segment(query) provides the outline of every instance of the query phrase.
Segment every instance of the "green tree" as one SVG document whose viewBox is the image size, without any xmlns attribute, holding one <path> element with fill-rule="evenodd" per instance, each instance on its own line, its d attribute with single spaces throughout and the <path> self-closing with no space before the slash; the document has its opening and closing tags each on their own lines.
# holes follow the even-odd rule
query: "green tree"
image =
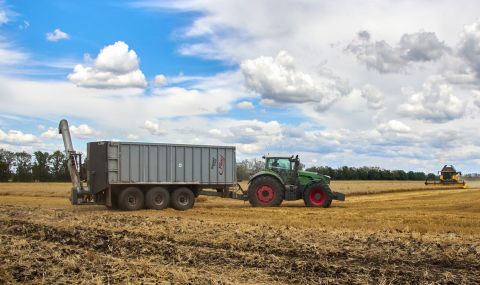
<svg viewBox="0 0 480 285">
<path fill-rule="evenodd" d="M 0 149 L 0 182 L 7 182 L 11 179 L 13 174 L 12 170 L 14 163 L 15 159 L 15 155 L 13 152 Z"/>
<path fill-rule="evenodd" d="M 53 181 L 61 182 L 70 180 L 69 179 L 68 165 L 68 161 L 64 153 L 58 150 L 56 151 L 50 155 L 49 159 L 51 164 L 50 171 L 50 177 L 51 175 Z"/>
<path fill-rule="evenodd" d="M 28 182 L 32 181 L 32 164 L 31 162 L 32 158 L 31 154 L 28 153 L 24 151 L 23 152 L 19 152 L 15 153 L 15 161 L 16 171 L 14 177 L 14 181 L 24 182 Z"/>
<path fill-rule="evenodd" d="M 44 182 L 49 181 L 51 180 L 50 169 L 50 156 L 48 152 L 46 152 L 36 151 L 34 154 L 35 160 L 33 164 L 32 171 L 33 180 L 36 181 Z"/>
</svg>

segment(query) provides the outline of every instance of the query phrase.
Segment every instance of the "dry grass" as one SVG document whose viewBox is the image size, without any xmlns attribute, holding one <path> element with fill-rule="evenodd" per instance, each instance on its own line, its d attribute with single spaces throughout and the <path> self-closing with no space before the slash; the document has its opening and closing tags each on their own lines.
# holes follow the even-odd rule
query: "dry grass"
<svg viewBox="0 0 480 285">
<path fill-rule="evenodd" d="M 413 184 L 403 185 L 397 182 L 351 182 L 332 182 L 332 189 L 349 193 L 390 191 L 405 190 L 404 192 L 347 196 L 347 202 L 334 202 L 330 209 L 304 208 L 301 201 L 284 203 L 281 208 L 252 208 L 245 202 L 210 197 L 197 202 L 194 209 L 183 212 L 172 210 L 127 212 L 111 211 L 102 206 L 72 206 L 67 199 L 69 184 L 16 184 L 0 185 L 0 243 L 5 246 L 0 247 L 0 279 L 6 282 L 53 283 L 83 282 L 88 283 L 178 283 L 205 284 L 232 283 L 255 284 L 329 283 L 340 284 L 399 284 L 412 283 L 429 284 L 436 283 L 477 284 L 480 277 L 480 189 L 410 191 L 422 189 Z"/>
</svg>

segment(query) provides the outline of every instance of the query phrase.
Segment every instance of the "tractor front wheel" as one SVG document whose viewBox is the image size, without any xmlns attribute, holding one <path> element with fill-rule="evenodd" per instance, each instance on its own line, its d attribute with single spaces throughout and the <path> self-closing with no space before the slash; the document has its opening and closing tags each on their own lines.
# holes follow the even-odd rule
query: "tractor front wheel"
<svg viewBox="0 0 480 285">
<path fill-rule="evenodd" d="M 269 176 L 261 176 L 254 179 L 250 184 L 248 190 L 248 196 L 250 204 L 255 207 L 274 207 L 278 206 L 282 203 L 284 194 L 283 187 L 279 181 L 273 177 Z"/>
<path fill-rule="evenodd" d="M 306 206 L 311 207 L 317 207 L 328 208 L 331 204 L 333 195 L 331 191 L 327 185 L 320 183 L 313 183 L 306 188 L 304 194 L 304 201 Z"/>
</svg>

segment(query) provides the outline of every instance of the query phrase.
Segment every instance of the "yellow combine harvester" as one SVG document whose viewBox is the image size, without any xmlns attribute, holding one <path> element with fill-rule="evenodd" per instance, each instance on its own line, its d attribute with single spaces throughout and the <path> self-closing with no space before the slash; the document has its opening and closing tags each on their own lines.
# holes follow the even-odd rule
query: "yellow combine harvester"
<svg viewBox="0 0 480 285">
<path fill-rule="evenodd" d="M 445 164 L 441 171 L 439 171 L 439 177 L 437 181 L 436 177 L 434 180 L 430 180 L 427 178 L 425 182 L 425 185 L 443 186 L 457 186 L 461 187 L 466 188 L 466 184 L 464 180 L 461 179 L 461 172 L 456 171 L 453 165 L 447 166 Z"/>
</svg>

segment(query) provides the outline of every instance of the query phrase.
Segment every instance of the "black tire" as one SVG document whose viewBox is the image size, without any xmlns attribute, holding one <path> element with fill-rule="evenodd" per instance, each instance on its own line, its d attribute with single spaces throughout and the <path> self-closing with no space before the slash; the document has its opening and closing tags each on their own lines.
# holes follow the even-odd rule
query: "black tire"
<svg viewBox="0 0 480 285">
<path fill-rule="evenodd" d="M 129 187 L 122 190 L 121 191 L 118 197 L 118 205 L 121 210 L 129 211 L 138 210 L 144 208 L 144 195 L 142 191 L 138 188 L 134 187 Z"/>
<path fill-rule="evenodd" d="M 310 185 L 305 189 L 304 194 L 304 202 L 307 207 L 327 208 L 332 204 L 333 194 L 330 189 L 328 185 L 323 183 L 317 182 Z"/>
<path fill-rule="evenodd" d="M 171 196 L 170 203 L 171 205 L 174 209 L 183 211 L 186 210 L 193 208 L 195 200 L 195 198 L 194 194 L 190 189 L 185 187 L 181 187 L 174 190 Z"/>
<path fill-rule="evenodd" d="M 248 196 L 250 204 L 254 207 L 275 207 L 280 206 L 283 200 L 284 196 L 284 188 L 282 184 L 275 178 L 272 176 L 264 175 L 254 179 L 250 184 L 248 190 Z"/>
<path fill-rule="evenodd" d="M 170 202 L 170 194 L 165 188 L 161 187 L 154 187 L 150 189 L 149 189 L 145 197 L 145 204 L 146 208 L 151 209 L 161 210 L 166 208 L 169 206 Z"/>
</svg>

